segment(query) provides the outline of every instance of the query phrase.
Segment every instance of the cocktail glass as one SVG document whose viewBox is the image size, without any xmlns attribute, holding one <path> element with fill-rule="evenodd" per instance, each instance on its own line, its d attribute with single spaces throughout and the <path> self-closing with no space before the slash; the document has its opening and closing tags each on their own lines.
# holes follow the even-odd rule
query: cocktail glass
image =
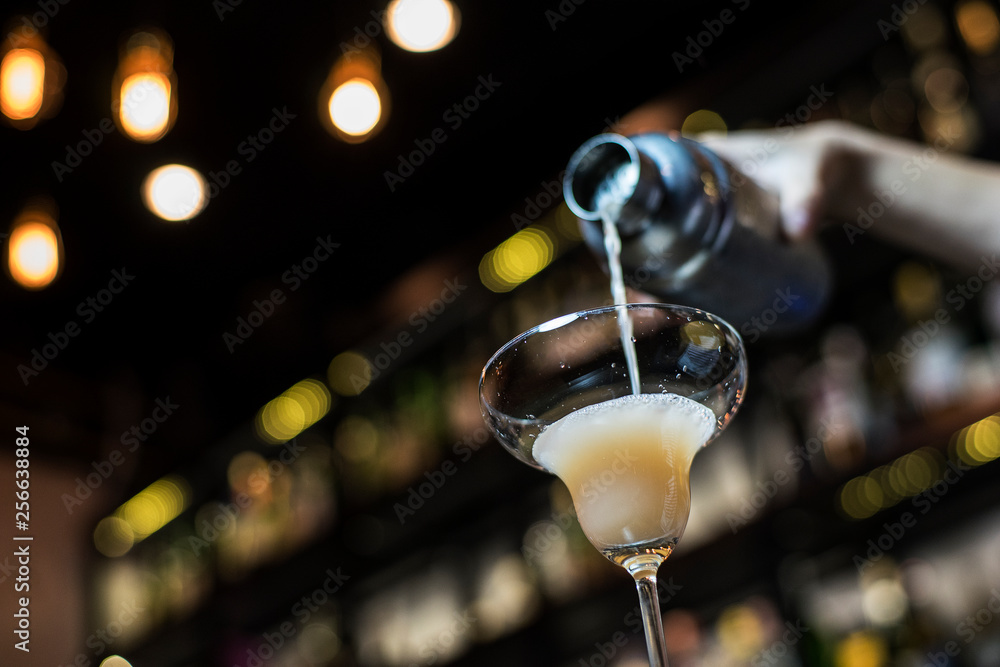
<svg viewBox="0 0 1000 667">
<path fill-rule="evenodd" d="M 735 414 L 744 396 L 747 376 L 745 351 L 739 334 L 726 321 L 698 309 L 666 304 L 631 304 L 594 309 L 560 317 L 525 332 L 502 347 L 485 366 L 480 383 L 480 402 L 485 421 L 507 450 L 526 464 L 557 475 L 568 486 L 582 530 L 593 545 L 612 561 L 626 569 L 636 581 L 651 666 L 666 667 L 667 661 L 656 587 L 657 570 L 676 545 L 686 525 L 690 507 L 689 469 L 695 453 L 720 434 Z M 633 359 L 638 382 L 630 381 L 628 357 Z"/>
</svg>

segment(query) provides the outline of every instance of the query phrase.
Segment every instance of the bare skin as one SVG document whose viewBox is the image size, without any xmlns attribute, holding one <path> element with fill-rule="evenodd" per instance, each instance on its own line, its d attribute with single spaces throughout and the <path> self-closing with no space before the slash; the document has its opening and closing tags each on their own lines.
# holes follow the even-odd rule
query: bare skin
<svg viewBox="0 0 1000 667">
<path fill-rule="evenodd" d="M 780 194 L 783 231 L 792 239 L 807 238 L 823 225 L 840 223 L 850 238 L 867 233 L 968 270 L 1000 252 L 1000 166 L 954 154 L 947 136 L 928 145 L 888 137 L 841 121 L 824 121 L 793 128 L 734 132 L 727 135 L 702 135 L 699 139 L 760 184 Z"/>
</svg>

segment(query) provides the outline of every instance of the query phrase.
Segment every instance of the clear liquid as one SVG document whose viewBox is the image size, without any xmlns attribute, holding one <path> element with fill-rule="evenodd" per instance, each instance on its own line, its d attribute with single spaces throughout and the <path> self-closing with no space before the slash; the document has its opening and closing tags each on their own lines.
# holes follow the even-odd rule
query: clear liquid
<svg viewBox="0 0 1000 667">
<path fill-rule="evenodd" d="M 600 207 L 602 216 L 606 250 L 608 257 L 611 291 L 615 306 L 628 304 L 620 258 L 621 242 L 615 221 L 620 206 L 615 199 L 607 199 L 608 204 Z M 633 337 L 633 324 L 626 311 L 619 313 L 618 323 L 632 394 L 637 395 L 641 393 L 641 387 L 638 369 L 638 364 Z"/>
<path fill-rule="evenodd" d="M 673 394 L 644 394 L 625 396 L 583 408 L 565 416 L 546 428 L 535 441 L 533 451 L 534 459 L 562 480 L 570 491 L 582 529 L 595 547 L 616 562 L 636 553 L 654 551 L 666 556 L 683 533 L 690 510 L 689 470 L 694 454 L 714 432 L 716 421 L 712 411 L 693 400 Z"/>
</svg>

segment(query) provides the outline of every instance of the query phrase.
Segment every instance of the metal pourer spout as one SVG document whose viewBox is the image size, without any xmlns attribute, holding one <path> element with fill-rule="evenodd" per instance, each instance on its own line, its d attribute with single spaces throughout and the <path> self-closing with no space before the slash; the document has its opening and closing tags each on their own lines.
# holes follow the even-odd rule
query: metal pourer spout
<svg viewBox="0 0 1000 667">
<path fill-rule="evenodd" d="M 658 169 L 651 159 L 640 152 L 631 139 L 615 134 L 602 134 L 590 139 L 579 148 L 570 159 L 564 181 L 564 198 L 571 211 L 581 220 L 598 221 L 606 218 L 615 222 L 622 236 L 629 236 L 641 232 L 648 223 L 649 216 L 657 211 L 664 199 L 666 192 Z"/>
</svg>

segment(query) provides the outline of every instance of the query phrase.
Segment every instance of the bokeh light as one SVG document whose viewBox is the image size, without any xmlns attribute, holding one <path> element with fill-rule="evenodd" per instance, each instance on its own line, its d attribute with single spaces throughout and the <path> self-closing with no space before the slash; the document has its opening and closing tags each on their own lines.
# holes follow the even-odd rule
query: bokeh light
<svg viewBox="0 0 1000 667">
<path fill-rule="evenodd" d="M 866 518 L 876 513 L 881 507 L 883 495 L 879 486 L 874 480 L 867 476 L 863 476 L 852 479 L 843 486 L 840 493 L 840 503 L 844 512 L 852 518 Z"/>
<path fill-rule="evenodd" d="M 39 290 L 49 285 L 58 275 L 61 269 L 62 244 L 58 228 L 54 220 L 43 211 L 27 210 L 12 224 L 7 251 L 7 269 L 11 278 L 23 287 L 30 290 Z"/>
<path fill-rule="evenodd" d="M 342 396 L 356 396 L 366 389 L 373 377 L 373 370 L 370 362 L 364 355 L 353 351 L 347 351 L 336 356 L 331 362 L 328 368 L 328 381 L 333 391 Z"/>
<path fill-rule="evenodd" d="M 115 516 L 125 520 L 132 530 L 137 542 L 156 532 L 183 512 L 190 502 L 190 489 L 186 481 L 179 477 L 171 475 L 154 482 L 130 499 L 115 512 Z"/>
<path fill-rule="evenodd" d="M 297 383 L 277 397 L 269 402 L 258 412 L 255 422 L 255 427 L 258 434 L 266 443 L 277 444 L 287 442 L 318 421 L 331 409 L 332 397 L 326 386 L 318 380 L 307 379 Z"/>
<path fill-rule="evenodd" d="M 956 9 L 956 22 L 960 33 L 968 48 L 977 55 L 987 55 L 993 52 L 1000 42 L 1000 21 L 994 8 L 988 3 L 983 0 L 974 0 L 961 3 Z"/>
<path fill-rule="evenodd" d="M 759 651 L 764 639 L 764 630 L 758 617 L 753 608 L 747 605 L 737 604 L 728 607 L 721 612 L 717 625 L 717 629 L 720 642 L 728 654 L 740 660 L 746 660 Z"/>
<path fill-rule="evenodd" d="M 955 437 L 955 452 L 960 461 L 970 466 L 977 466 L 994 461 L 1000 457 L 1000 416 L 992 415 L 969 426 L 958 432 Z"/>
<path fill-rule="evenodd" d="M 865 615 L 874 625 L 883 626 L 891 626 L 902 620 L 908 608 L 908 601 L 906 593 L 899 581 L 893 578 L 881 578 L 868 585 L 863 593 L 862 604 Z"/>
<path fill-rule="evenodd" d="M 103 555 L 114 558 L 126 554 L 132 547 L 135 541 L 135 536 L 130 526 L 125 520 L 112 515 L 101 520 L 95 528 L 93 536 L 95 547 Z"/>
<path fill-rule="evenodd" d="M 7 33 L 6 38 L 0 44 L 0 118 L 9 125 L 21 130 L 31 130 L 41 119 L 52 117 L 61 105 L 66 77 L 66 70 L 57 53 L 47 44 L 39 31 L 19 29 Z M 29 21 L 29 17 L 21 16 L 19 20 L 14 18 L 9 25 Z"/>
<path fill-rule="evenodd" d="M 145 179 L 142 188 L 143 202 L 150 211 L 162 219 L 169 221 L 183 221 L 192 219 L 204 209 L 208 202 L 205 179 L 196 169 L 179 164 L 169 164 L 153 170 Z"/>
<path fill-rule="evenodd" d="M 230 488 L 234 495 L 243 494 L 252 498 L 258 498 L 264 495 L 269 491 L 270 483 L 270 475 L 268 467 L 268 461 L 260 454 L 250 451 L 243 451 L 234 456 L 227 467 L 227 478 Z"/>
<path fill-rule="evenodd" d="M 694 138 L 699 134 L 706 132 L 720 132 L 724 134 L 728 131 L 727 125 L 723 118 L 717 113 L 713 111 L 705 109 L 701 109 L 691 113 L 684 120 L 681 127 L 681 136 Z"/>
<path fill-rule="evenodd" d="M 841 487 L 837 499 L 838 508 L 847 517 L 853 519 L 864 519 L 905 499 L 923 492 L 941 479 L 944 463 L 943 455 L 938 451 L 927 446 L 904 455 L 885 465 L 879 467 L 864 475 L 851 479 Z"/>
<path fill-rule="evenodd" d="M 929 73 L 924 83 L 924 91 L 928 102 L 935 111 L 946 114 L 958 111 L 965 103 L 968 97 L 969 85 L 965 77 L 959 70 L 948 67 L 941 67 Z"/>
<path fill-rule="evenodd" d="M 556 241 L 552 234 L 541 226 L 532 226 L 518 232 L 485 255 L 480 264 L 479 271 L 480 279 L 487 288 L 495 292 L 507 292 L 529 279 L 545 268 L 555 257 Z"/>
<path fill-rule="evenodd" d="M 888 650 L 884 640 L 872 632 L 860 631 L 852 634 L 842 640 L 836 648 L 835 667 L 883 667 L 888 664 Z"/>
<path fill-rule="evenodd" d="M 177 86 L 176 75 L 173 69 L 173 48 L 170 38 L 162 31 L 150 29 L 133 33 L 126 42 L 116 70 L 112 90 L 112 107 L 115 111 L 115 122 L 124 134 L 137 142 L 150 143 L 159 140 L 172 128 L 177 116 Z"/>
<path fill-rule="evenodd" d="M 129 137 L 139 142 L 153 142 L 165 135 L 170 122 L 170 100 L 172 92 L 170 82 L 163 73 L 147 72 L 134 74 L 125 79 L 121 85 L 119 114 L 119 118 L 122 128 Z"/>
<path fill-rule="evenodd" d="M 379 433 L 374 423 L 364 417 L 357 415 L 351 415 L 343 419 L 338 426 L 334 440 L 334 445 L 337 451 L 348 461 L 352 463 L 362 463 L 373 460 L 378 453 Z"/>
<path fill-rule="evenodd" d="M 929 50 L 942 46 L 947 42 L 948 28 L 944 15 L 935 5 L 928 3 L 919 6 L 918 11 L 907 13 L 907 19 L 901 22 L 900 27 L 903 38 L 910 47 L 916 51 Z"/>
<path fill-rule="evenodd" d="M 37 49 L 25 48 L 11 49 L 0 62 L 0 111 L 11 120 L 22 120 L 34 117 L 41 110 L 44 96 L 45 72 L 45 58 Z"/>
<path fill-rule="evenodd" d="M 95 546 L 99 552 L 109 557 L 117 557 L 126 554 L 134 545 L 161 529 L 184 511 L 191 502 L 191 489 L 185 479 L 175 475 L 168 475 L 152 483 L 123 504 L 110 516 L 101 520 L 95 529 L 93 536 Z"/>
<path fill-rule="evenodd" d="M 457 33 L 459 20 L 458 10 L 447 0 L 394 0 L 387 6 L 385 24 L 387 33 L 390 39 L 401 48 L 414 52 L 426 52 L 440 49 L 452 41 Z"/>
<path fill-rule="evenodd" d="M 939 274 L 933 269 L 920 263 L 910 261 L 903 263 L 897 270 L 893 277 L 893 299 L 900 312 L 911 322 L 930 316 L 938 306 L 941 297 L 940 282 Z"/>
<path fill-rule="evenodd" d="M 338 86 L 330 97 L 329 112 L 331 120 L 335 126 L 346 134 L 357 137 L 369 133 L 378 123 L 381 117 L 381 101 L 378 91 L 372 83 L 364 78 L 356 77 Z"/>
<path fill-rule="evenodd" d="M 330 664 L 340 651 L 342 643 L 336 631 L 328 625 L 321 623 L 311 623 L 303 628 L 298 644 L 298 650 L 306 659 L 309 664 L 319 665 Z"/>
<path fill-rule="evenodd" d="M 362 49 L 353 49 L 345 53 L 334 63 L 318 97 L 320 122 L 331 135 L 347 143 L 361 143 L 376 135 L 387 121 L 389 110 L 389 90 L 381 74 L 381 55 L 373 43 Z"/>
</svg>

